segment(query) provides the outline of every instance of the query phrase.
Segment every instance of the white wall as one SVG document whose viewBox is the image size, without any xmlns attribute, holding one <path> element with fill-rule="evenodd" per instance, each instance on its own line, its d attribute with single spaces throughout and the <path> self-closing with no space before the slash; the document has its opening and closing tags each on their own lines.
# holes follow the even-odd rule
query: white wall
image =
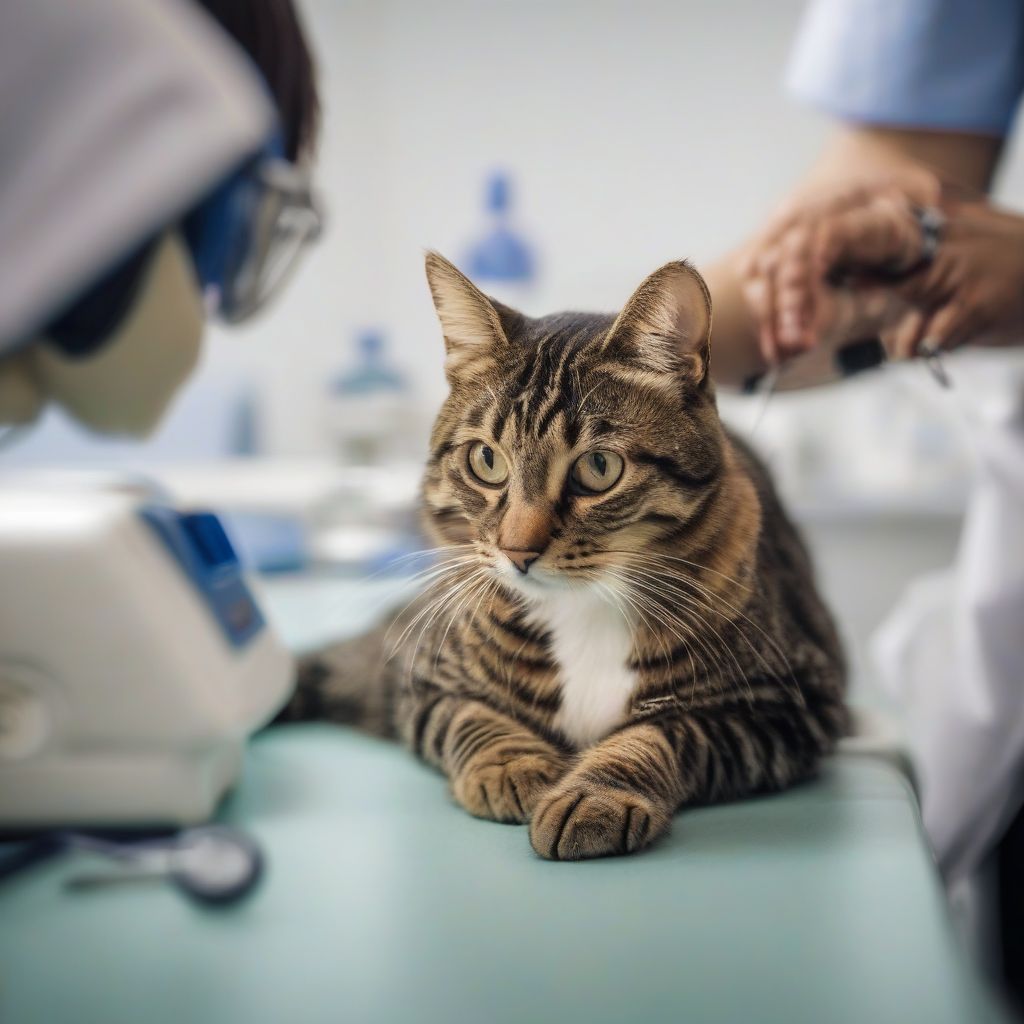
<svg viewBox="0 0 1024 1024">
<path fill-rule="evenodd" d="M 212 371 L 245 368 L 257 373 L 266 405 L 269 446 L 279 454 L 320 450 L 327 444 L 318 404 L 328 375 L 342 362 L 352 332 L 363 323 L 383 326 L 429 411 L 441 396 L 440 343 L 422 274 L 422 250 L 431 246 L 458 259 L 483 222 L 480 198 L 487 169 L 505 166 L 515 175 L 521 226 L 538 248 L 543 270 L 533 310 L 616 308 L 645 274 L 667 259 L 685 255 L 704 262 L 729 246 L 759 221 L 814 155 L 827 129 L 823 121 L 789 101 L 781 91 L 781 72 L 801 6 L 799 0 L 696 2 L 669 0 L 486 3 L 455 0 L 304 1 L 308 25 L 320 57 L 323 84 L 324 138 L 318 177 L 330 210 L 330 231 L 286 297 L 264 320 L 243 332 L 217 332 L 208 356 Z"/>
<path fill-rule="evenodd" d="M 754 228 L 809 164 L 829 131 L 828 121 L 790 102 L 781 89 L 782 71 L 802 0 L 518 0 L 301 0 L 320 62 L 325 126 L 317 176 L 329 210 L 329 231 L 277 307 L 249 329 L 212 332 L 203 373 L 178 408 L 191 429 L 168 448 L 194 458 L 219 427 L 213 413 L 246 376 L 255 380 L 265 416 L 263 439 L 273 455 L 318 453 L 329 449 L 323 404 L 327 381 L 345 362 L 352 335 L 362 325 L 382 326 L 415 387 L 422 418 L 428 421 L 442 393 L 441 344 L 422 273 L 422 250 L 432 246 L 458 259 L 483 222 L 480 191 L 489 168 L 503 167 L 515 174 L 521 228 L 535 244 L 544 269 L 530 312 L 568 308 L 613 309 L 641 278 L 666 259 L 685 255 L 706 263 Z M 888 372 L 891 388 L 867 382 L 797 399 L 776 398 L 757 431 L 785 484 L 793 466 L 807 461 L 809 444 L 834 435 L 816 458 L 848 476 L 847 504 L 863 502 L 873 478 L 900 478 L 896 439 L 934 453 L 936 430 L 913 412 L 907 382 Z M 857 650 L 904 580 L 923 568 L 948 560 L 956 531 L 955 516 L 914 527 L 914 507 L 892 526 L 879 519 L 877 503 L 836 521 L 831 510 L 809 520 L 825 583 Z M 1024 207 L 1024 139 L 1002 175 L 1002 195 Z M 157 451 L 151 447 L 123 455 L 147 467 Z M 754 423 L 754 409 L 739 409 L 741 426 Z"/>
</svg>

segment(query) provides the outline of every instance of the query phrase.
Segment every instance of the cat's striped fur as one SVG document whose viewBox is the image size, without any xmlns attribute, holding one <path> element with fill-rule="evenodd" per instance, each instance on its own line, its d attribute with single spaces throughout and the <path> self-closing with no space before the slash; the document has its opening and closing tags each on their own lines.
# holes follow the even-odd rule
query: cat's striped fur
<svg viewBox="0 0 1024 1024">
<path fill-rule="evenodd" d="M 702 280 L 686 263 L 671 263 L 647 279 L 618 318 L 571 313 L 530 320 L 486 298 L 450 264 L 431 253 L 427 272 L 447 343 L 450 393 L 435 424 L 423 489 L 425 528 L 443 549 L 430 585 L 416 604 L 376 632 L 307 660 L 287 717 L 353 720 L 383 733 L 397 734 L 421 758 L 445 772 L 456 800 L 475 816 L 529 824 L 532 847 L 545 858 L 572 859 L 636 851 L 665 833 L 677 808 L 783 788 L 811 775 L 845 729 L 843 662 L 833 623 L 815 588 L 808 556 L 757 459 L 719 424 L 709 373 L 710 302 Z M 618 483 L 601 494 L 582 493 L 569 481 L 575 459 L 596 450 L 615 453 L 625 464 Z M 474 475 L 466 453 L 479 440 L 505 457 L 508 480 L 489 485 Z M 524 574 L 512 562 L 523 550 L 540 555 Z"/>
</svg>

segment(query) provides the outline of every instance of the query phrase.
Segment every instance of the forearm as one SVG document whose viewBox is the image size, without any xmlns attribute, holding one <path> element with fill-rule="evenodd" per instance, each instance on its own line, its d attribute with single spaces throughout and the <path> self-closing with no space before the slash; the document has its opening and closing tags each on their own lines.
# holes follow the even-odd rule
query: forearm
<svg viewBox="0 0 1024 1024">
<path fill-rule="evenodd" d="M 712 297 L 713 315 L 710 368 L 714 380 L 721 386 L 739 388 L 747 381 L 764 373 L 767 367 L 758 345 L 757 324 L 752 311 L 743 294 L 738 269 L 741 252 L 737 251 L 702 269 Z"/>
<path fill-rule="evenodd" d="M 913 185 L 922 170 L 930 171 L 941 180 L 978 192 L 988 192 L 1004 146 L 1004 139 L 985 135 L 860 126 L 840 128 L 832 137 L 796 193 L 808 192 L 872 176 L 893 175 L 898 179 L 904 176 Z"/>
</svg>

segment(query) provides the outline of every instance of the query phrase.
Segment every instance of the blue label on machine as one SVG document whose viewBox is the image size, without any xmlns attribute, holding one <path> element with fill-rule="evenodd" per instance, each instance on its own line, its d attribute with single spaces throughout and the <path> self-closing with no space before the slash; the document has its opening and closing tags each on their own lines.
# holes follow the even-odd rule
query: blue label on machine
<svg viewBox="0 0 1024 1024">
<path fill-rule="evenodd" d="M 168 507 L 153 505 L 140 509 L 140 515 L 155 531 L 192 583 L 231 644 L 236 647 L 242 647 L 265 626 L 265 620 L 245 581 L 239 559 L 218 517 L 210 512 L 183 513 Z"/>
</svg>

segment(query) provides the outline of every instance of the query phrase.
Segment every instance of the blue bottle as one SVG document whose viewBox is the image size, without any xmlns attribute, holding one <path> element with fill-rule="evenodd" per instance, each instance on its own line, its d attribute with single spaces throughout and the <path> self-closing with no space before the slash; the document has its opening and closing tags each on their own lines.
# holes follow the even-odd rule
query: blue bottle
<svg viewBox="0 0 1024 1024">
<path fill-rule="evenodd" d="M 404 376 L 390 364 L 383 335 L 379 330 L 367 329 L 356 336 L 356 357 L 354 366 L 334 378 L 330 385 L 331 411 L 331 428 L 335 445 L 345 462 L 361 465 L 380 464 L 402 458 L 413 440 L 410 436 L 408 389 Z"/>
<path fill-rule="evenodd" d="M 353 368 L 338 376 L 332 384 L 332 393 L 338 396 L 364 394 L 375 391 L 402 391 L 405 387 L 405 381 L 401 374 L 388 364 L 384 338 L 380 330 L 367 329 L 360 332 L 356 339 L 357 361 Z"/>
<path fill-rule="evenodd" d="M 487 181 L 485 193 L 485 208 L 490 224 L 485 234 L 470 248 L 465 261 L 465 271 L 485 292 L 513 305 L 529 296 L 536 279 L 537 265 L 532 247 L 511 227 L 512 193 L 511 178 L 504 172 L 493 172 Z"/>
</svg>

